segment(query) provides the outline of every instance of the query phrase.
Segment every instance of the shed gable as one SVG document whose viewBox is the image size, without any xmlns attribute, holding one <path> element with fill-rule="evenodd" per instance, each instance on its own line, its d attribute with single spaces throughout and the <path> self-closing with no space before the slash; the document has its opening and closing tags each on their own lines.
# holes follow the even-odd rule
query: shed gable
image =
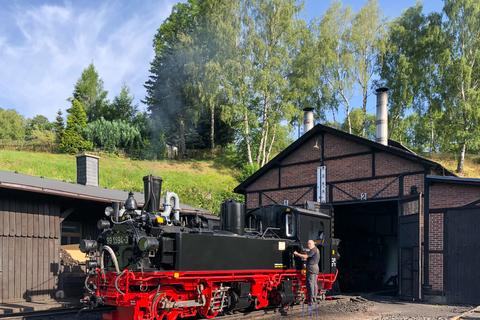
<svg viewBox="0 0 480 320">
<path fill-rule="evenodd" d="M 413 191 L 424 192 L 424 178 L 432 166 L 425 160 L 407 151 L 396 148 L 383 146 L 367 140 L 344 133 L 339 133 L 334 129 L 322 131 L 320 126 L 317 131 L 299 139 L 251 177 L 243 184 L 247 207 L 252 208 L 271 203 L 282 203 L 286 200 L 291 204 L 301 205 L 308 200 L 317 201 L 317 168 L 323 164 L 326 168 L 327 202 L 356 201 L 363 197 L 364 199 L 395 198 Z"/>
</svg>

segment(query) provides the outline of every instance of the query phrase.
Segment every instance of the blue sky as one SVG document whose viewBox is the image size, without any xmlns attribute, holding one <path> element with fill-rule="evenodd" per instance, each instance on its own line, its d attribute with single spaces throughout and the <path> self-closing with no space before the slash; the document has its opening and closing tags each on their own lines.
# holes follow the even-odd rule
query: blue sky
<svg viewBox="0 0 480 320">
<path fill-rule="evenodd" d="M 0 0 L 0 108 L 11 108 L 30 118 L 37 114 L 42 114 L 53 120 L 56 112 L 59 108 L 65 110 L 68 106 L 67 98 L 71 95 L 74 84 L 83 70 L 90 62 L 94 63 L 98 70 L 111 99 L 117 94 L 123 84 L 128 85 L 135 97 L 135 101 L 143 108 L 139 101 L 145 97 L 144 83 L 148 76 L 149 63 L 153 57 L 152 40 L 157 28 L 169 14 L 176 0 L 164 0 L 120 1 L 116 0 L 94 1 L 20 1 Z M 385 16 L 389 18 L 396 17 L 405 9 L 415 4 L 416 0 L 400 0 L 394 1 L 380 0 L 379 2 Z M 305 0 L 304 9 L 300 16 L 308 20 L 321 16 L 330 4 L 330 0 Z M 426 0 L 424 4 L 425 11 L 441 10 L 442 0 Z M 367 0 L 343 0 L 344 4 L 351 6 L 356 12 Z M 353 96 L 352 105 L 359 104 L 360 98 Z M 374 101 L 370 99 L 368 108 L 373 110 Z"/>
</svg>

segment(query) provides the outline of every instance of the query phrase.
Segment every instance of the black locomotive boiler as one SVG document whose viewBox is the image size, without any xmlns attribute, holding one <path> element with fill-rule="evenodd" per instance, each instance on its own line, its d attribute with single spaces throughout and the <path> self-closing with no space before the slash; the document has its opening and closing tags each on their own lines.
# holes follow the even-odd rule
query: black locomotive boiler
<svg viewBox="0 0 480 320">
<path fill-rule="evenodd" d="M 89 256 L 87 277 L 84 285 L 88 293 L 84 300 L 94 305 L 101 304 L 116 306 L 117 311 L 109 315 L 110 319 L 174 319 L 192 316 L 211 318 L 233 310 L 260 309 L 269 306 L 284 306 L 302 302 L 306 294 L 304 262 L 293 256 L 292 252 L 302 250 L 302 244 L 311 239 L 315 240 L 321 253 L 319 283 L 322 293 L 331 288 L 336 278 L 336 266 L 335 262 L 336 242 L 331 236 L 331 218 L 328 211 L 315 211 L 283 205 L 269 205 L 246 213 L 242 204 L 232 201 L 223 202 L 219 227 L 203 215 L 182 215 L 177 194 L 167 192 L 164 203 L 160 204 L 161 179 L 147 175 L 144 179 L 145 193 L 145 206 L 139 209 L 131 193 L 123 205 L 117 203 L 106 209 L 106 217 L 97 223 L 101 233 L 97 240 L 82 240 L 80 247 Z"/>
</svg>

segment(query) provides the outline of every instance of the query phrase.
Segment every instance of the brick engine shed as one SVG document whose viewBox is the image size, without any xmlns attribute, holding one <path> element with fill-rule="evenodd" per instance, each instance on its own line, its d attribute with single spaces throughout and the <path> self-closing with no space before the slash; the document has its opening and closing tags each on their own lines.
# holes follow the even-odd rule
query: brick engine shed
<svg viewBox="0 0 480 320">
<path fill-rule="evenodd" d="M 476 231 L 480 223 L 480 179 L 470 179 L 457 177 L 439 164 L 418 155 L 394 141 L 382 144 L 318 124 L 307 132 L 237 187 L 235 191 L 244 195 L 247 209 L 275 203 L 304 206 L 307 200 L 332 205 L 334 220 L 334 236 L 340 239 L 339 284 L 341 292 L 372 292 L 390 289 L 403 298 L 411 300 L 426 300 L 453 303 L 480 303 L 480 278 L 477 273 L 480 268 L 480 233 Z"/>
</svg>

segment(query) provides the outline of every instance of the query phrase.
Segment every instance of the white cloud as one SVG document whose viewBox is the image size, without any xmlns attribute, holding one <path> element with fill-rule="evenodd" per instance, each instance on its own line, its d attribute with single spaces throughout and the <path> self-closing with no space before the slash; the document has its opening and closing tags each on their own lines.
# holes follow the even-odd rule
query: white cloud
<svg viewBox="0 0 480 320">
<path fill-rule="evenodd" d="M 149 64 L 153 56 L 152 41 L 157 28 L 169 14 L 173 4 L 165 1 L 155 2 L 135 2 L 138 7 L 134 7 L 129 3 L 111 2 L 103 2 L 97 7 L 78 7 L 79 2 L 56 5 L 14 6 L 9 13 L 16 25 L 16 32 L 0 33 L 0 108 L 15 108 L 27 117 L 42 113 L 52 120 L 57 109 L 68 107 L 66 100 L 72 93 L 73 86 L 83 70 L 90 62 L 94 63 L 102 78 L 111 99 L 118 92 L 122 84 L 127 84 L 135 96 L 137 102 L 144 98 L 145 92 L 143 85 L 148 76 Z"/>
</svg>

